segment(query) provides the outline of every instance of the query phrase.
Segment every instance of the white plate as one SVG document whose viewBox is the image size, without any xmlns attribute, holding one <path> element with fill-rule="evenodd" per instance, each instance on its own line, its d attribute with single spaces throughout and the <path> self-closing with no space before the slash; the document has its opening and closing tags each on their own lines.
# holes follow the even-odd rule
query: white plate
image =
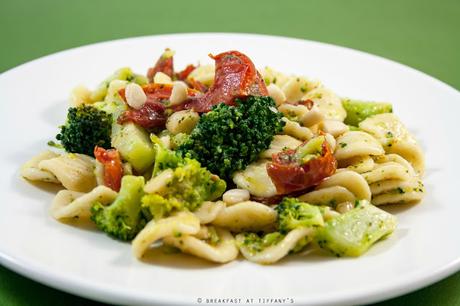
<svg viewBox="0 0 460 306">
<path fill-rule="evenodd" d="M 186 34 L 135 38 L 91 45 L 51 55 L 20 66 L 0 75 L 0 127 L 2 134 L 0 193 L 0 260 L 2 264 L 30 278 L 65 291 L 97 300 L 120 304 L 189 304 L 209 298 L 242 298 L 242 304 L 252 297 L 254 304 L 269 303 L 258 298 L 288 299 L 286 303 L 317 305 L 368 303 L 400 295 L 432 283 L 459 270 L 460 264 L 460 207 L 456 192 L 460 185 L 460 165 L 456 155 L 460 150 L 457 134 L 460 110 L 460 93 L 441 82 L 415 70 L 375 56 L 344 48 L 308 41 L 268 36 L 233 34 Z M 100 232 L 64 225 L 52 219 L 47 213 L 53 194 L 51 190 L 36 187 L 20 178 L 18 170 L 22 163 L 46 147 L 46 142 L 53 138 L 65 117 L 69 92 L 77 84 L 95 85 L 119 66 L 129 66 L 142 73 L 152 65 L 166 46 L 176 50 L 176 68 L 191 62 L 208 61 L 207 54 L 233 49 L 239 50 L 250 56 L 258 67 L 269 65 L 284 72 L 308 75 L 321 80 L 341 96 L 393 102 L 395 111 L 421 142 L 426 153 L 427 168 L 426 177 L 427 197 L 419 205 L 397 209 L 399 226 L 394 235 L 372 248 L 366 255 L 356 259 L 313 256 L 291 258 L 271 266 L 261 266 L 240 260 L 226 265 L 214 265 L 183 255 L 156 254 L 147 263 L 137 261 L 131 254 L 130 245 L 112 240 Z"/>
</svg>

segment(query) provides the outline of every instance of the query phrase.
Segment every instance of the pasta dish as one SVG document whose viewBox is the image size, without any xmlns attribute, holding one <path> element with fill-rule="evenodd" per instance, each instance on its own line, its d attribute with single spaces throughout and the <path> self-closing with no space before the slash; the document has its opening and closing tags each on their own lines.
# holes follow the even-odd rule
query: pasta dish
<svg viewBox="0 0 460 306">
<path fill-rule="evenodd" d="M 229 51 L 209 56 L 216 62 L 211 65 L 191 64 L 179 71 L 174 70 L 174 52 L 167 48 L 146 75 L 136 74 L 129 68 L 120 68 L 93 90 L 80 85 L 72 91 L 67 116 L 60 127 L 55 140 L 48 143 L 50 148 L 34 157 L 22 166 L 21 175 L 28 180 L 61 185 L 62 189 L 54 196 L 49 214 L 58 221 L 91 220 L 98 229 L 114 239 L 130 242 L 134 256 L 141 260 L 150 249 L 164 246 L 217 263 L 228 263 L 241 255 L 248 260 L 260 264 L 271 264 L 288 255 L 317 249 L 337 257 L 362 255 L 375 243 L 391 234 L 397 226 L 396 217 L 382 209 L 385 204 L 414 204 L 423 198 L 425 191 L 422 181 L 424 166 L 423 152 L 414 137 L 394 113 L 391 103 L 363 101 L 340 97 L 320 82 L 303 76 L 288 75 L 268 67 L 258 70 L 249 57 L 239 51 Z"/>
</svg>

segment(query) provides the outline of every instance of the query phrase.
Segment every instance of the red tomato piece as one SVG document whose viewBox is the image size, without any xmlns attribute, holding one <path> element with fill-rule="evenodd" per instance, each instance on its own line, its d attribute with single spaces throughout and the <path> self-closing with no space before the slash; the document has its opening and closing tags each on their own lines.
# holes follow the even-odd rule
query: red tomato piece
<svg viewBox="0 0 460 306">
<path fill-rule="evenodd" d="M 107 150 L 101 147 L 96 146 L 94 150 L 94 154 L 97 160 L 104 165 L 104 185 L 118 192 L 121 186 L 121 181 L 123 174 L 123 169 L 121 159 L 119 153 L 116 149 L 109 149 Z"/>
<path fill-rule="evenodd" d="M 143 89 L 147 97 L 147 103 L 150 102 L 160 102 L 162 101 L 170 98 L 172 91 L 172 85 L 170 84 L 155 84 L 151 83 L 143 86 Z"/>
<path fill-rule="evenodd" d="M 170 96 L 172 91 L 172 85 L 170 84 L 157 84 L 149 83 L 151 84 L 143 85 L 142 88 L 147 97 L 147 102 L 160 102 L 164 100 L 169 99 Z M 126 88 L 121 88 L 118 92 L 124 101 L 126 102 L 125 89 Z M 194 94 L 190 93 L 188 94 L 192 95 Z"/>
<path fill-rule="evenodd" d="M 154 67 L 148 69 L 147 76 L 150 82 L 152 82 L 154 77 L 157 72 L 162 72 L 172 78 L 174 74 L 173 61 L 173 56 L 165 55 L 167 54 L 164 54 L 171 50 L 167 49 L 165 51 L 160 57 L 157 61 Z"/>
<path fill-rule="evenodd" d="M 147 129 L 151 129 L 157 127 L 164 127 L 167 119 L 167 116 L 165 112 L 165 107 L 162 103 L 153 101 L 148 101 L 139 109 L 130 109 L 124 112 L 118 117 L 117 122 L 121 124 L 128 122 L 132 122 L 137 124 Z"/>
<path fill-rule="evenodd" d="M 322 150 L 321 155 L 311 160 L 304 164 L 302 164 L 295 158 L 296 150 L 289 149 L 273 155 L 272 162 L 267 164 L 267 171 L 277 189 L 278 194 L 286 194 L 307 189 L 320 183 L 323 179 L 328 177 L 335 173 L 337 162 L 329 145 L 325 140 L 322 146 Z"/>
<path fill-rule="evenodd" d="M 194 64 L 189 64 L 185 69 L 181 71 L 176 74 L 177 78 L 177 79 L 181 80 L 185 80 L 189 75 L 192 71 L 196 69 L 196 66 L 192 65 Z"/>
<path fill-rule="evenodd" d="M 119 124 L 130 121 L 140 125 L 148 129 L 156 127 L 164 127 L 167 117 L 165 113 L 166 106 L 162 103 L 170 98 L 172 91 L 172 84 L 156 84 L 150 83 L 142 87 L 147 97 L 146 103 L 144 105 L 141 109 L 137 110 L 131 108 L 123 113 L 118 119 Z M 197 95 L 199 91 L 189 88 L 188 87 L 187 92 L 188 97 L 193 97 Z M 119 94 L 126 103 L 125 89 L 119 89 Z M 176 111 L 183 109 L 182 105 L 177 105 L 172 108 Z"/>
<path fill-rule="evenodd" d="M 194 79 L 190 79 L 192 80 L 187 81 L 188 86 L 192 87 L 191 88 L 196 90 L 202 93 L 206 93 L 208 89 L 208 87 L 202 83 Z"/>
<path fill-rule="evenodd" d="M 184 104 L 182 108 L 189 109 L 193 109 L 198 112 L 207 112 L 211 110 L 212 106 L 222 103 L 233 105 L 235 98 L 251 95 L 267 95 L 267 90 L 263 81 L 251 60 L 245 55 L 237 51 L 229 51 L 210 57 L 215 60 L 216 64 L 214 83 L 205 94 L 192 99 Z"/>
</svg>

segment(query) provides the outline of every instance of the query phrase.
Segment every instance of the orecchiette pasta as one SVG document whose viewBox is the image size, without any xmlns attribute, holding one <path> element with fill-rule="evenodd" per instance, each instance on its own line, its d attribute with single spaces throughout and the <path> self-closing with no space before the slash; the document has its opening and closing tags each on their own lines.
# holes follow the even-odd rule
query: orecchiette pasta
<svg viewBox="0 0 460 306">
<path fill-rule="evenodd" d="M 385 152 L 380 143 L 374 138 L 370 135 L 364 132 L 358 131 L 350 131 L 343 134 L 336 139 L 337 143 L 336 145 L 335 156 L 339 161 L 344 159 L 348 159 L 359 156 L 377 155 L 381 155 L 385 153 Z"/>
<path fill-rule="evenodd" d="M 302 117 L 298 120 L 303 124 L 303 126 L 309 127 L 313 126 L 322 122 L 325 118 L 323 114 L 319 109 L 317 106 L 313 106 L 308 112 L 304 113 Z"/>
<path fill-rule="evenodd" d="M 298 197 L 301 201 L 316 205 L 334 205 L 343 202 L 354 202 L 356 199 L 355 195 L 347 189 L 341 186 L 334 186 L 330 187 L 327 187 L 310 192 L 305 194 Z"/>
<path fill-rule="evenodd" d="M 290 77 L 269 67 L 266 67 L 260 71 L 263 77 L 266 84 L 274 84 L 281 88 L 281 87 L 289 81 Z"/>
<path fill-rule="evenodd" d="M 168 187 L 168 184 L 173 180 L 174 176 L 174 171 L 171 169 L 166 169 L 154 177 L 149 180 L 144 187 L 144 191 L 148 193 L 155 193 L 162 194 L 167 191 Z"/>
<path fill-rule="evenodd" d="M 330 90 L 323 87 L 319 87 L 307 93 L 302 99 L 305 100 L 312 100 L 319 109 L 323 114 L 326 119 L 329 119 L 343 121 L 346 116 L 346 112 L 342 105 L 341 99 Z"/>
<path fill-rule="evenodd" d="M 152 220 L 140 231 L 132 242 L 132 247 L 133 253 L 137 258 L 141 258 L 151 245 L 157 241 L 166 237 L 170 236 L 189 235 L 198 233 L 200 229 L 200 220 L 193 214 L 189 212 L 181 212 L 176 215 L 158 220 Z"/>
<path fill-rule="evenodd" d="M 54 158 L 60 156 L 52 151 L 44 151 L 31 159 L 22 166 L 21 171 L 21 175 L 25 178 L 29 180 L 36 181 L 40 181 L 59 184 L 60 182 L 53 173 L 39 168 L 39 165 L 42 161 Z"/>
<path fill-rule="evenodd" d="M 313 230 L 310 228 L 299 228 L 291 231 L 279 242 L 273 245 L 268 247 L 260 252 L 252 253 L 248 248 L 244 246 L 244 241 L 245 237 L 244 234 L 240 234 L 236 235 L 236 240 L 240 246 L 240 250 L 244 257 L 249 260 L 256 263 L 263 264 L 268 264 L 273 263 L 279 260 L 287 255 L 297 244 L 300 240 L 305 238 L 312 234 Z"/>
<path fill-rule="evenodd" d="M 288 135 L 303 141 L 311 139 L 314 135 L 312 131 L 309 128 L 300 126 L 300 124 L 294 121 L 290 120 L 286 118 L 282 118 L 285 123 L 285 125 L 283 131 L 284 134 Z"/>
<path fill-rule="evenodd" d="M 192 235 L 174 236 L 168 236 L 163 239 L 164 243 L 179 248 L 182 252 L 187 253 L 218 263 L 225 263 L 234 260 L 238 255 L 238 249 L 234 238 L 228 230 L 217 227 L 214 228 L 217 241 L 213 242 L 209 233 L 206 234 L 199 238 Z"/>
<path fill-rule="evenodd" d="M 377 205 L 400 203 L 406 203 L 419 201 L 423 198 L 425 190 L 419 176 L 410 163 L 400 156 L 396 154 L 383 155 L 375 158 L 376 163 L 374 169 L 363 174 L 363 175 L 369 183 L 372 194 L 372 204 Z"/>
<path fill-rule="evenodd" d="M 278 106 L 285 102 L 286 101 L 286 97 L 284 93 L 277 85 L 273 84 L 269 84 L 267 87 L 267 89 L 269 96 L 273 98 L 277 106 Z"/>
<path fill-rule="evenodd" d="M 273 154 L 279 153 L 280 152 L 284 149 L 294 149 L 298 147 L 302 142 L 293 137 L 292 137 L 288 135 L 275 135 L 272 141 L 268 150 L 263 151 L 260 155 L 260 157 L 265 158 L 271 158 Z"/>
<path fill-rule="evenodd" d="M 406 128 L 401 122 L 397 116 L 391 113 L 386 113 L 372 116 L 363 121 L 359 124 L 360 128 L 374 136 L 383 146 L 387 153 L 394 153 L 400 155 L 411 163 L 416 171 L 422 174 L 424 170 L 424 158 L 422 150 L 416 141 Z"/>
<path fill-rule="evenodd" d="M 303 96 L 308 92 L 320 86 L 320 82 L 316 81 L 309 80 L 305 77 L 293 76 L 288 76 L 269 67 L 266 67 L 260 71 L 264 79 L 265 83 L 269 85 L 273 84 L 278 86 L 283 92 L 289 102 L 295 102 L 302 99 Z"/>
<path fill-rule="evenodd" d="M 346 168 L 350 170 L 354 171 L 358 173 L 362 173 L 370 171 L 375 168 L 374 167 L 375 163 L 373 158 L 369 155 L 365 155 L 361 156 L 358 156 L 352 157 L 348 159 L 344 159 L 339 161 L 339 167 L 342 168 Z"/>
<path fill-rule="evenodd" d="M 90 214 L 90 209 L 94 202 L 98 202 L 104 205 L 108 204 L 114 201 L 118 193 L 109 188 L 104 186 L 98 186 L 88 193 L 83 193 L 67 190 L 62 190 L 57 193 L 52 203 L 50 213 L 56 219 L 83 218 L 89 218 Z"/>
<path fill-rule="evenodd" d="M 318 185 L 317 189 L 320 189 L 335 186 L 341 186 L 347 189 L 354 194 L 356 199 L 364 199 L 370 201 L 371 199 L 371 192 L 368 184 L 364 178 L 359 174 L 352 171 L 346 170 L 344 171 L 338 172 L 328 178 Z"/>
<path fill-rule="evenodd" d="M 210 223 L 215 220 L 221 211 L 225 209 L 225 203 L 221 201 L 214 202 L 208 201 L 204 201 L 201 205 L 196 211 L 194 211 L 195 216 L 199 219 L 201 224 L 206 224 Z"/>
<path fill-rule="evenodd" d="M 412 178 L 406 181 L 400 180 L 388 180 L 381 182 L 371 184 L 371 188 L 373 196 L 372 201 L 373 205 L 378 205 L 400 203 L 407 203 L 420 201 L 424 195 L 425 189 L 422 182 L 416 177 L 412 177 Z"/>
<path fill-rule="evenodd" d="M 244 230 L 253 231 L 258 231 L 274 225 L 277 215 L 274 210 L 266 205 L 252 201 L 246 201 L 233 205 L 222 210 L 212 222 L 212 224 L 231 230 L 233 232 L 240 232 Z"/>
<path fill-rule="evenodd" d="M 261 161 L 254 163 L 250 164 L 245 170 L 234 173 L 233 180 L 238 187 L 244 189 L 248 190 L 252 195 L 262 197 L 270 197 L 276 195 L 276 188 L 272 181 L 267 172 L 266 166 L 269 161 Z"/>
<path fill-rule="evenodd" d="M 296 105 L 285 103 L 278 107 L 278 110 L 286 116 L 286 117 L 298 122 L 300 122 L 304 115 L 305 115 L 310 112 L 309 111 L 309 110 L 306 106 L 302 105 Z"/>
<path fill-rule="evenodd" d="M 226 205 L 230 206 L 241 202 L 247 201 L 250 199 L 250 195 L 248 191 L 249 190 L 241 189 L 232 189 L 227 191 L 223 194 L 222 198 Z"/>
<path fill-rule="evenodd" d="M 297 77 L 291 77 L 281 88 L 288 102 L 295 102 L 301 100 L 302 98 L 309 89 L 308 82 L 305 78 Z"/>
<path fill-rule="evenodd" d="M 95 167 L 94 172 L 96 180 L 97 185 L 99 186 L 104 185 L 104 165 L 100 162 L 96 160 L 95 161 Z"/>
<path fill-rule="evenodd" d="M 39 169 L 47 171 L 53 174 L 65 188 L 74 191 L 83 192 L 87 192 L 93 189 L 97 184 L 94 172 L 95 166 L 95 162 L 94 158 L 81 154 L 76 154 L 71 153 L 67 154 L 64 154 L 60 156 L 41 161 L 38 165 Z"/>
<path fill-rule="evenodd" d="M 333 153 L 335 151 L 336 147 L 336 139 L 331 134 L 325 133 L 325 135 L 324 135 L 326 140 L 330 147 Z"/>
<path fill-rule="evenodd" d="M 335 137 L 337 137 L 341 135 L 349 130 L 349 127 L 342 122 L 341 121 L 333 120 L 325 120 L 321 123 L 320 128 L 321 130 L 334 136 Z"/>
<path fill-rule="evenodd" d="M 387 155 L 378 156 L 374 157 L 376 163 L 382 164 L 388 162 L 395 162 L 400 164 L 407 169 L 408 173 L 412 176 L 416 176 L 417 175 L 413 167 L 409 162 L 399 155 L 395 154 L 385 154 Z"/>
<path fill-rule="evenodd" d="M 408 171 L 405 167 L 398 163 L 394 162 L 388 162 L 381 164 L 377 164 L 373 170 L 362 174 L 366 181 L 370 184 L 377 182 L 391 179 L 406 180 L 410 179 L 410 175 Z"/>
</svg>

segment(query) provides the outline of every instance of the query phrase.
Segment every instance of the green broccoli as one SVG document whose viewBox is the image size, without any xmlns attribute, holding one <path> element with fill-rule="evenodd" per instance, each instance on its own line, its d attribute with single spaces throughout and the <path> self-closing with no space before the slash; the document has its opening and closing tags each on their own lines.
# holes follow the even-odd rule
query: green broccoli
<svg viewBox="0 0 460 306">
<path fill-rule="evenodd" d="M 81 106 L 69 108 L 66 123 L 62 126 L 59 134 L 57 134 L 56 139 L 60 141 L 65 150 L 72 153 L 80 153 L 92 156 L 95 146 L 99 146 L 107 149 L 112 147 L 111 146 L 112 115 L 105 112 L 94 107 L 86 105 L 79 105 Z"/>
<path fill-rule="evenodd" d="M 226 183 L 201 166 L 199 162 L 193 159 L 187 157 L 183 158 L 173 151 L 166 148 L 156 136 L 152 135 L 152 140 L 155 144 L 156 151 L 156 155 L 153 172 L 153 178 L 165 170 L 171 169 L 172 175 L 167 184 L 167 188 L 163 192 L 145 195 L 142 199 L 142 208 L 147 217 L 157 219 L 168 215 L 173 211 L 187 210 L 192 211 L 196 210 L 204 201 L 211 201 L 220 197 L 226 188 Z"/>
<path fill-rule="evenodd" d="M 161 172 L 166 169 L 173 169 L 177 167 L 179 163 L 184 159 L 180 156 L 174 151 L 167 149 L 159 138 L 155 134 L 151 134 L 150 139 L 154 143 L 155 153 L 155 157 L 153 170 L 152 177 L 156 176 Z"/>
<path fill-rule="evenodd" d="M 189 137 L 189 135 L 184 133 L 179 133 L 175 135 L 171 135 L 171 147 L 172 149 L 176 149 L 186 142 Z"/>
<path fill-rule="evenodd" d="M 285 122 L 281 120 L 282 114 L 277 112 L 275 103 L 271 97 L 250 96 L 245 99 L 235 99 L 236 106 L 230 106 L 223 103 L 213 107 L 211 111 L 203 115 L 189 137 L 177 150 L 184 156 L 189 156 L 196 159 L 211 172 L 217 174 L 225 180 L 229 180 L 234 172 L 245 169 L 247 165 L 256 160 L 261 152 L 268 148 L 275 134 L 281 132 Z"/>
<path fill-rule="evenodd" d="M 254 255 L 264 250 L 269 247 L 277 244 L 284 239 L 285 235 L 279 232 L 274 232 L 263 235 L 261 235 L 254 233 L 245 232 L 237 235 L 237 244 L 240 249 L 244 248 L 249 254 Z"/>
<path fill-rule="evenodd" d="M 266 234 L 252 233 L 247 232 L 236 235 L 238 247 L 249 254 L 254 255 L 263 251 L 267 248 L 275 245 L 282 241 L 291 230 L 304 227 L 320 227 L 324 225 L 324 223 L 320 208 L 303 202 L 301 202 L 294 198 L 284 198 L 281 203 L 276 206 L 275 209 L 278 214 L 277 225 L 277 231 Z M 302 251 L 313 239 L 313 235 L 309 235 L 304 237 L 298 241 L 294 247 L 290 252 L 295 253 Z"/>
<path fill-rule="evenodd" d="M 294 198 L 287 198 L 287 197 L 282 200 L 283 201 L 274 208 L 278 214 L 278 228 L 281 233 L 286 233 L 296 228 L 300 227 L 323 226 L 324 223 L 320 208 L 300 201 Z"/>
<path fill-rule="evenodd" d="M 100 229 L 116 239 L 128 241 L 133 239 L 136 235 L 145 225 L 145 220 L 141 212 L 141 199 L 143 195 L 144 179 L 145 178 L 136 176 L 127 175 L 122 178 L 121 188 L 117 197 L 113 203 L 108 206 L 104 206 L 97 201 L 91 208 L 91 219 L 96 225 Z"/>
<path fill-rule="evenodd" d="M 389 103 L 367 102 L 347 99 L 342 101 L 342 104 L 345 109 L 347 113 L 344 123 L 353 126 L 357 127 L 360 122 L 373 115 L 384 113 L 392 113 L 392 105 Z"/>
<path fill-rule="evenodd" d="M 326 222 L 324 227 L 319 229 L 315 238 L 320 247 L 327 250 L 338 257 L 345 256 L 359 256 L 366 252 L 369 247 L 382 238 L 392 233 L 396 226 L 396 218 L 392 215 L 374 206 L 367 201 L 361 200 L 353 209 Z"/>
</svg>

